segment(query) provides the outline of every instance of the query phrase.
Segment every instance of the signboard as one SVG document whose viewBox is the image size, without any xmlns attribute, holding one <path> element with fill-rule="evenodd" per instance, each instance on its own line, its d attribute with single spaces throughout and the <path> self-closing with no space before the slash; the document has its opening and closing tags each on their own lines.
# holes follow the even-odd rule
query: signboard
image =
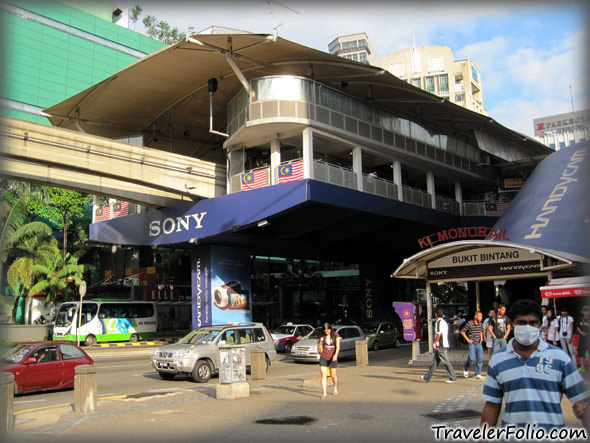
<svg viewBox="0 0 590 443">
<path fill-rule="evenodd" d="M 416 307 L 413 303 L 403 302 L 393 302 L 393 306 L 395 311 L 400 317 L 402 321 L 403 329 L 403 336 L 404 340 L 409 341 L 413 341 L 417 339 L 415 328 L 416 324 L 419 324 L 419 314 Z"/>
<path fill-rule="evenodd" d="M 479 248 L 475 247 L 448 255 L 429 263 L 428 272 L 428 279 L 432 281 L 498 275 L 537 273 L 541 271 L 541 264 L 539 258 L 528 250 L 504 247 L 495 247 Z"/>
<path fill-rule="evenodd" d="M 504 188 L 507 189 L 521 188 L 524 184 L 525 183 L 524 179 L 520 178 L 507 178 L 505 179 L 504 180 Z"/>
<path fill-rule="evenodd" d="M 235 248 L 220 246 L 200 246 L 193 251 L 192 262 L 192 320 L 194 328 L 215 324 L 222 324 L 234 322 L 252 322 L 251 264 L 249 250 L 241 248 Z"/>
<path fill-rule="evenodd" d="M 545 286 L 540 288 L 542 298 L 553 298 L 576 297 L 590 297 L 590 277 L 573 277 L 571 278 L 555 279 Z"/>
</svg>

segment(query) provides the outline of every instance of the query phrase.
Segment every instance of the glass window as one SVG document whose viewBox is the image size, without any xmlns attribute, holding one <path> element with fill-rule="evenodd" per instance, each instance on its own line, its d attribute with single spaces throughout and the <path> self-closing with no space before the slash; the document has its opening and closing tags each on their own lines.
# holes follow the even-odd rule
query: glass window
<svg viewBox="0 0 590 443">
<path fill-rule="evenodd" d="M 439 90 L 440 94 L 449 94 L 449 90 L 448 75 L 446 74 L 439 76 Z"/>
<path fill-rule="evenodd" d="M 434 93 L 435 89 L 434 84 L 434 78 L 432 77 L 426 77 L 425 80 L 426 91 L 432 93 Z"/>
<path fill-rule="evenodd" d="M 237 331 L 239 339 L 238 342 L 240 344 L 248 344 L 253 343 L 253 333 L 251 329 L 241 329 Z"/>
<path fill-rule="evenodd" d="M 235 330 L 227 330 L 221 335 L 221 340 L 225 340 L 225 341 L 227 345 L 231 345 L 238 344 L 238 339 L 237 334 Z"/>
<path fill-rule="evenodd" d="M 421 78 L 413 78 L 411 81 L 412 85 L 416 87 L 421 88 L 422 86 L 421 82 Z"/>
<path fill-rule="evenodd" d="M 353 338 L 360 337 L 360 335 L 359 331 L 355 328 L 346 328 L 347 330 L 347 338 Z"/>
<path fill-rule="evenodd" d="M 266 339 L 265 335 L 262 329 L 260 328 L 254 328 L 253 330 L 256 342 L 264 342 Z"/>
<path fill-rule="evenodd" d="M 78 348 L 75 346 L 68 344 L 61 344 L 60 347 L 63 361 L 64 360 L 79 358 L 84 358 L 85 356 L 83 352 Z"/>
<path fill-rule="evenodd" d="M 463 102 L 464 100 L 464 95 L 462 94 L 457 94 L 455 97 L 455 101 L 458 102 Z"/>
</svg>

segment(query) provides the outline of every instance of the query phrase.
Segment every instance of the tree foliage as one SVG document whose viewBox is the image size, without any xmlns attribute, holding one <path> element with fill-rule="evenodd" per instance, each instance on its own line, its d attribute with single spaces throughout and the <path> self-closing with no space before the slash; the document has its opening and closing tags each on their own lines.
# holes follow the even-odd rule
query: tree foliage
<svg viewBox="0 0 590 443">
<path fill-rule="evenodd" d="M 86 252 L 85 250 L 79 250 L 72 254 L 67 253 L 65 258 L 60 256 L 56 258 L 49 254 L 41 253 L 41 263 L 33 265 L 31 269 L 37 278 L 37 283 L 30 290 L 31 293 L 47 292 L 46 302 L 55 301 L 59 293 L 65 301 L 76 299 L 76 289 L 82 281 L 84 272 L 94 269 L 92 265 L 84 264 L 79 264 L 78 261 Z"/>
</svg>

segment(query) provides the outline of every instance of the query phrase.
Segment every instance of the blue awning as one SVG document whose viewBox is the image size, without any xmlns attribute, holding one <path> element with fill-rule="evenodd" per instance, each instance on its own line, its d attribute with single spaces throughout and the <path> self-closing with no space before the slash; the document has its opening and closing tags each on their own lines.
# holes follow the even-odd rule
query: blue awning
<svg viewBox="0 0 590 443">
<path fill-rule="evenodd" d="M 511 242 L 551 251 L 560 256 L 581 263 L 590 263 L 590 142 L 585 142 L 568 146 L 550 155 L 539 164 L 509 207 L 494 226 L 499 229 L 505 229 Z"/>
<path fill-rule="evenodd" d="M 378 258 L 405 255 L 416 249 L 416 239 L 435 229 L 459 226 L 462 218 L 451 214 L 314 180 L 301 180 L 227 195 L 187 205 L 160 209 L 95 223 L 90 226 L 90 239 L 100 243 L 130 245 L 153 245 L 185 247 L 192 245 L 214 244 L 249 248 L 254 254 L 341 260 L 358 260 L 364 257 Z M 494 219 L 488 217 L 477 224 L 491 224 Z"/>
</svg>

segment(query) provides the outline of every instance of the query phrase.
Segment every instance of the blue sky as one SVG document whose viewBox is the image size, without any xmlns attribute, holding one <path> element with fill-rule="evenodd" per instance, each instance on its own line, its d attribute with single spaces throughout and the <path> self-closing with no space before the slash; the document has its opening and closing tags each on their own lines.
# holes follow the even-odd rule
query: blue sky
<svg viewBox="0 0 590 443">
<path fill-rule="evenodd" d="M 571 111 L 570 86 L 575 110 L 588 109 L 589 100 L 586 77 L 586 48 L 588 44 L 588 23 L 590 0 L 549 1 L 400 1 L 343 1 L 277 0 L 281 3 L 265 0 L 212 0 L 189 1 L 120 0 L 115 2 L 120 7 L 142 6 L 143 11 L 137 24 L 137 31 L 143 31 L 142 17 L 152 15 L 187 33 L 189 26 L 199 31 L 213 25 L 223 26 L 253 32 L 271 33 L 276 25 L 279 36 L 316 49 L 327 51 L 328 44 L 338 36 L 361 32 L 367 33 L 379 57 L 400 49 L 411 47 L 414 39 L 417 46 L 440 45 L 452 47 L 455 59 L 472 59 L 481 72 L 484 105 L 491 117 L 504 125 L 529 136 L 533 134 L 533 119 Z"/>
</svg>

